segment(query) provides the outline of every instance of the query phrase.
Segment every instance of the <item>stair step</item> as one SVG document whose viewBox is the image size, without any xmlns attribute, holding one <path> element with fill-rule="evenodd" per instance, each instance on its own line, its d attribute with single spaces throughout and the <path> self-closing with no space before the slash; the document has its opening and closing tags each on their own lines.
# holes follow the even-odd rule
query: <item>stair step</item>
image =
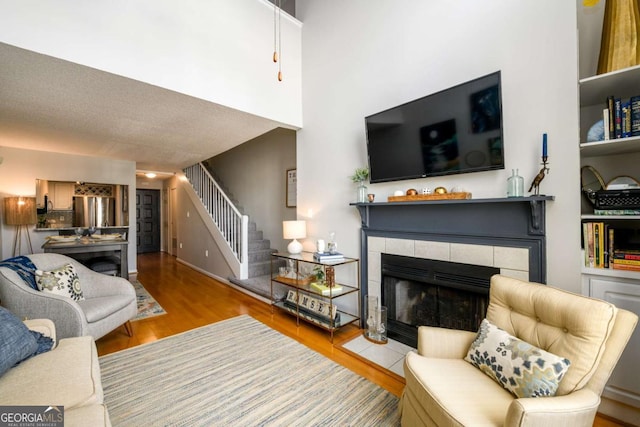
<svg viewBox="0 0 640 427">
<path fill-rule="evenodd" d="M 263 233 L 260 229 L 260 231 L 256 230 L 257 231 L 248 231 L 248 239 L 250 242 L 253 241 L 258 241 L 263 240 Z"/>
<path fill-rule="evenodd" d="M 266 239 L 262 239 L 264 240 L 250 241 L 249 240 L 248 247 L 248 252 L 251 252 L 262 249 L 269 249 L 270 247 L 270 241 Z"/>
<path fill-rule="evenodd" d="M 250 263 L 248 267 L 248 276 L 249 278 L 261 276 L 265 275 L 269 275 L 271 272 L 271 261 L 263 261 L 265 262 Z"/>
<path fill-rule="evenodd" d="M 249 264 L 259 262 L 270 261 L 271 255 L 276 250 L 270 248 L 262 249 L 254 251 L 248 251 L 248 260 Z"/>
</svg>

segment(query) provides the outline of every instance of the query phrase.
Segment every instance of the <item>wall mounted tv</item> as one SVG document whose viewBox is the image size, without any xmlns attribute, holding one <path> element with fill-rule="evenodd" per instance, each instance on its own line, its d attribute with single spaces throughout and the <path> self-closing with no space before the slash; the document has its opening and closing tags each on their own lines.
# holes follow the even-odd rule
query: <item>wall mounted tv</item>
<svg viewBox="0 0 640 427">
<path fill-rule="evenodd" d="M 372 183 L 500 169 L 504 169 L 501 93 L 501 75 L 498 71 L 493 73 L 378 113 L 365 117 L 370 178 Z"/>
</svg>

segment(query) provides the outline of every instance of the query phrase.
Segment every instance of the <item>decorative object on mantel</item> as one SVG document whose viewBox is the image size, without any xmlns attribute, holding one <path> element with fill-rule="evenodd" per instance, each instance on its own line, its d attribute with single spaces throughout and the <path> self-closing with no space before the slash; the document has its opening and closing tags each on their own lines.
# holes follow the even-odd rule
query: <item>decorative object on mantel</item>
<svg viewBox="0 0 640 427">
<path fill-rule="evenodd" d="M 614 1 L 606 1 L 598 65 L 597 74 L 602 74 L 625 68 L 640 65 L 640 7 L 637 0 L 616 0 Z"/>
<path fill-rule="evenodd" d="M 534 191 L 535 196 L 541 195 L 539 193 L 539 186 L 541 182 L 549 171 L 550 170 L 547 166 L 548 157 L 547 136 L 546 132 L 543 135 L 542 158 L 542 168 L 533 180 L 529 189 L 528 192 Z"/>
<path fill-rule="evenodd" d="M 523 177 L 519 176 L 518 169 L 512 169 L 512 174 L 507 180 L 507 197 L 523 197 L 524 193 L 524 181 Z"/>
<path fill-rule="evenodd" d="M 354 174 L 350 177 L 353 182 L 358 184 L 357 192 L 357 196 L 356 203 L 365 203 L 367 200 L 367 188 L 364 183 L 369 177 L 369 169 L 365 167 L 361 168 L 356 168 Z"/>
<path fill-rule="evenodd" d="M 395 202 L 418 201 L 443 200 L 470 199 L 472 198 L 471 192 L 451 192 L 453 193 L 430 194 L 403 195 L 401 196 L 388 196 L 388 202 Z"/>
<path fill-rule="evenodd" d="M 418 193 L 416 189 L 411 188 L 406 191 L 406 195 L 410 196 L 413 195 L 417 195 Z"/>
<path fill-rule="evenodd" d="M 368 202 L 373 203 L 375 199 L 375 194 L 371 193 L 367 194 L 367 196 Z"/>
<path fill-rule="evenodd" d="M 439 186 L 434 189 L 434 193 L 436 194 L 440 194 L 440 195 L 448 193 L 445 187 Z"/>
</svg>

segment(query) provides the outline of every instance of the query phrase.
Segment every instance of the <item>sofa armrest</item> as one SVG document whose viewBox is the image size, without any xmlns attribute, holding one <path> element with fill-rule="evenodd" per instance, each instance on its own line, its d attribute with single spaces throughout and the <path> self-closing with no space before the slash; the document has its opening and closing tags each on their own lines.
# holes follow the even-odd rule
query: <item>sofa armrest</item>
<svg viewBox="0 0 640 427">
<path fill-rule="evenodd" d="M 477 334 L 473 332 L 426 326 L 420 326 L 418 329 L 418 354 L 429 357 L 438 358 L 454 358 L 461 359 L 465 357 L 471 345 Z"/>
<path fill-rule="evenodd" d="M 132 284 L 128 280 L 121 277 L 112 276 L 96 272 L 79 263 L 74 260 L 74 264 L 85 298 L 90 298 L 103 297 L 117 295 L 129 295 L 135 298 L 135 290 Z"/>
<path fill-rule="evenodd" d="M 526 398 L 516 399 L 510 404 L 505 421 L 504 426 L 536 426 L 545 427 L 559 425 L 592 425 L 600 402 L 599 396 L 589 389 L 582 389 L 567 395 L 544 398 Z"/>
<path fill-rule="evenodd" d="M 31 330 L 38 332 L 52 339 L 53 341 L 53 345 L 55 348 L 56 340 L 56 333 L 55 324 L 49 319 L 27 319 L 23 321 L 26 326 Z"/>
</svg>

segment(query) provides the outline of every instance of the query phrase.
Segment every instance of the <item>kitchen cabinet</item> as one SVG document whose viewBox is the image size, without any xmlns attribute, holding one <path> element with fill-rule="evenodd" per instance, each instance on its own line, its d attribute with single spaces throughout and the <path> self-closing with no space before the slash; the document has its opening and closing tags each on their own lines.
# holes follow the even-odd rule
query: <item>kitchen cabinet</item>
<svg viewBox="0 0 640 427">
<path fill-rule="evenodd" d="M 75 184 L 70 182 L 50 182 L 49 187 L 50 191 L 49 196 L 52 203 L 52 210 L 73 210 L 73 200 Z"/>
</svg>

